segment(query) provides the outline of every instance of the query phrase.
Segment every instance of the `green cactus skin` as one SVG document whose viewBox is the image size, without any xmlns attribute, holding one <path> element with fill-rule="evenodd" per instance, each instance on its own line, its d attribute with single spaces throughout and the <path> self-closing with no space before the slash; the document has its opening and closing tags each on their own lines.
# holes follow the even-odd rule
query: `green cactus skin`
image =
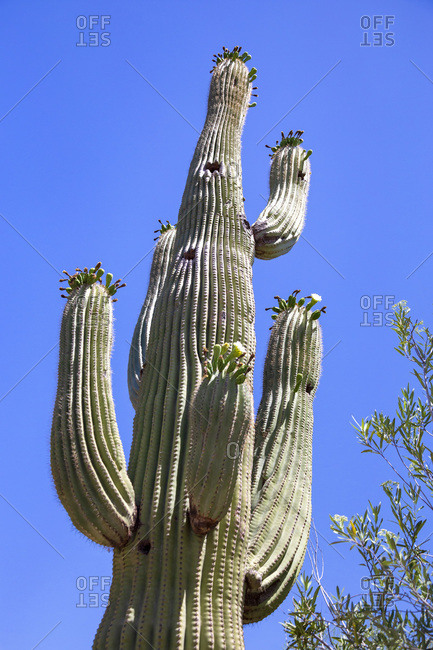
<svg viewBox="0 0 433 650">
<path fill-rule="evenodd" d="M 252 486 L 252 505 L 246 577 L 247 590 L 245 600 L 244 623 L 258 622 L 277 608 L 286 597 L 302 566 L 309 535 L 311 514 L 312 448 L 313 416 L 312 404 L 319 380 L 322 354 L 322 340 L 320 327 L 317 317 L 318 311 L 311 312 L 312 299 L 303 307 L 304 299 L 290 307 L 292 300 L 281 308 L 273 326 L 264 367 L 263 394 L 256 418 L 256 447 L 254 460 Z"/>
<path fill-rule="evenodd" d="M 61 325 L 58 388 L 54 412 L 51 440 L 51 461 L 52 473 L 59 497 L 75 526 L 92 540 L 106 546 L 123 546 L 131 536 L 136 516 L 134 492 L 128 475 L 122 445 L 118 433 L 112 397 L 110 359 L 112 344 L 112 310 L 111 299 L 106 287 L 98 283 L 89 284 L 85 282 L 79 286 L 75 286 L 66 305 Z"/>
<path fill-rule="evenodd" d="M 270 197 L 266 206 L 253 226 L 253 231 L 256 244 L 256 257 L 263 259 L 272 259 L 288 252 L 298 240 L 304 227 L 307 198 L 309 188 L 310 168 L 309 155 L 298 145 L 283 144 L 277 146 L 273 149 L 270 179 Z M 286 139 L 290 142 L 293 138 L 285 138 L 282 132 L 282 144 Z M 296 138 L 293 144 L 297 142 L 302 143 L 301 138 Z"/>
<path fill-rule="evenodd" d="M 149 336 L 153 313 L 157 299 L 166 280 L 167 274 L 171 267 L 171 255 L 175 234 L 174 228 L 169 224 L 161 224 L 160 233 L 153 258 L 147 295 L 145 300 L 134 331 L 129 358 L 128 369 L 128 384 L 130 399 L 135 409 L 137 405 L 139 386 L 145 360 L 145 353 Z"/>
<path fill-rule="evenodd" d="M 215 527 L 227 513 L 233 496 L 246 437 L 254 425 L 254 413 L 252 387 L 249 381 L 245 381 L 247 376 L 248 366 L 236 361 L 236 349 L 227 355 L 228 343 L 221 354 L 221 345 L 215 346 L 212 358 L 208 363 L 206 373 L 191 402 L 190 417 L 191 441 L 187 459 L 187 489 L 190 503 L 189 512 L 191 526 L 196 534 L 205 534 Z"/>
<path fill-rule="evenodd" d="M 301 148 L 299 133 L 284 138 L 273 150 L 271 169 L 271 194 L 268 206 L 251 229 L 244 214 L 241 165 L 241 134 L 257 71 L 244 65 L 251 56 L 237 48 L 217 55 L 212 73 L 207 116 L 189 170 L 176 228 L 161 227 L 151 270 L 149 287 L 133 338 L 128 369 L 128 384 L 135 411 L 133 440 L 128 469 L 136 511 L 128 522 L 128 530 L 119 542 L 113 539 L 113 579 L 107 608 L 94 641 L 95 650 L 140 649 L 243 649 L 243 621 L 258 620 L 277 607 L 305 552 L 305 533 L 310 511 L 311 451 L 311 395 L 303 396 L 309 366 L 319 354 L 311 328 L 317 333 L 317 311 L 310 314 L 305 332 L 294 316 L 282 314 L 289 302 L 292 313 L 306 314 L 308 308 L 294 307 L 292 299 L 279 303 L 271 343 L 282 355 L 268 353 L 263 405 L 273 399 L 272 413 L 281 413 L 266 432 L 260 423 L 267 419 L 266 406 L 260 407 L 256 432 L 253 419 L 252 380 L 255 345 L 252 267 L 255 256 L 268 259 L 286 252 L 296 241 L 302 228 L 309 173 L 309 153 Z M 272 473 L 272 465 L 254 457 L 255 437 L 264 453 L 270 452 L 286 479 L 284 492 L 275 495 L 276 504 L 271 517 L 282 516 L 286 522 L 277 541 L 262 508 L 270 497 L 262 478 Z M 71 493 L 87 469 L 86 464 L 72 470 L 53 437 L 53 457 L 61 479 Z M 73 345 L 73 333 L 61 330 L 61 381 L 67 386 L 71 370 L 86 376 L 87 369 L 69 368 L 63 357 Z M 99 498 L 89 489 L 85 506 L 88 525 L 80 528 L 88 537 Z M 286 377 L 289 366 L 295 373 L 297 391 L 277 388 L 271 374 Z M 64 320 L 80 291 L 104 292 L 98 284 L 83 288 L 71 284 Z M 221 455 L 231 441 L 238 444 L 236 459 Z M 291 451 L 287 466 L 277 447 Z M 95 326 L 87 317 L 81 322 L 84 330 Z M 237 360 L 229 356 L 237 348 L 245 353 Z M 79 506 L 62 501 L 70 514 Z M 299 443 L 291 448 L 287 440 L 295 436 Z M 304 362 L 290 355 L 302 350 Z M 295 425 L 286 411 L 298 414 Z M 104 341 L 94 333 L 102 351 Z M 64 407 L 60 396 L 56 413 Z M 99 421 L 97 406 L 91 415 Z M 197 415 L 207 409 L 205 421 Z M 301 529 L 294 525 L 298 512 Z M 55 414 L 53 431 L 59 418 Z"/>
</svg>

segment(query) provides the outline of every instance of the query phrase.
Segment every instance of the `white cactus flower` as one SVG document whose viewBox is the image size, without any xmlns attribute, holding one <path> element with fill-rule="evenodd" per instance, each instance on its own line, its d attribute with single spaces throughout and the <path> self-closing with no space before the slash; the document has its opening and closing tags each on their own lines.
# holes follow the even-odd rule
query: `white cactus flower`
<svg viewBox="0 0 433 650">
<path fill-rule="evenodd" d="M 238 341 L 233 343 L 232 352 L 234 358 L 237 358 L 246 353 L 246 351 L 242 344 Z"/>
</svg>

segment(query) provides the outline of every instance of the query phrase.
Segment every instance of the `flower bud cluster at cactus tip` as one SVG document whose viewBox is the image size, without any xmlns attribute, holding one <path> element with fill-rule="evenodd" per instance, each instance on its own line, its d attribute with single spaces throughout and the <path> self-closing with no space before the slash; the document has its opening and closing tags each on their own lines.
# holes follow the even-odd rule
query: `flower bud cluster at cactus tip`
<svg viewBox="0 0 433 650">
<path fill-rule="evenodd" d="M 59 279 L 59 282 L 68 282 L 68 287 L 60 287 L 60 291 L 65 291 L 67 295 L 62 294 L 62 298 L 68 298 L 74 290 L 86 285 L 90 286 L 97 283 L 105 287 L 107 292 L 110 297 L 115 295 L 118 289 L 126 286 L 126 283 L 122 283 L 121 278 L 111 285 L 114 276 L 110 273 L 107 273 L 105 279 L 105 283 L 103 283 L 102 278 L 105 272 L 101 267 L 101 261 L 96 266 L 89 269 L 85 267 L 81 269 L 77 267 L 75 274 L 71 275 L 65 270 L 62 272 L 68 277 Z M 112 301 L 116 302 L 117 298 Z"/>
<path fill-rule="evenodd" d="M 265 309 L 275 312 L 272 316 L 273 321 L 277 319 L 279 314 L 284 311 L 289 311 L 296 306 L 300 308 L 304 306 L 306 300 L 310 300 L 305 306 L 305 312 L 309 312 L 314 305 L 322 300 L 321 296 L 314 293 L 309 296 L 303 297 L 297 301 L 297 295 L 301 290 L 295 290 L 286 300 L 276 295 L 275 298 L 278 302 L 278 306 L 269 307 Z M 326 313 L 326 305 L 319 310 L 313 311 L 310 316 L 311 321 L 319 318 L 322 313 Z"/>
<path fill-rule="evenodd" d="M 242 46 L 235 46 L 231 51 L 223 45 L 223 53 L 218 53 L 214 55 L 212 60 L 215 64 L 210 72 L 212 73 L 218 65 L 226 59 L 231 59 L 229 60 L 235 61 L 238 59 L 244 63 L 248 62 L 252 57 L 246 52 L 241 53 Z M 255 81 L 257 77 L 257 70 L 254 66 L 248 73 L 248 82 L 251 83 Z M 253 102 L 247 106 L 250 108 L 255 107 L 258 103 Z M 258 95 L 252 92 L 252 96 L 257 97 Z M 252 90 L 257 90 L 257 87 L 252 87 Z"/>
<path fill-rule="evenodd" d="M 161 225 L 161 227 L 155 230 L 154 233 L 159 233 L 159 235 L 153 239 L 155 242 L 158 239 L 160 235 L 176 227 L 173 225 L 167 220 L 165 225 L 159 218 L 158 221 Z"/>
<path fill-rule="evenodd" d="M 303 143 L 302 134 L 303 136 L 304 131 L 299 131 L 294 132 L 291 130 L 286 137 L 283 131 L 281 131 L 281 140 L 276 140 L 276 144 L 272 147 L 268 145 L 265 145 L 266 147 L 271 149 L 272 153 L 270 155 L 271 157 L 280 149 L 287 146 L 295 147 Z M 312 151 L 308 154 L 311 155 Z"/>
<path fill-rule="evenodd" d="M 251 55 L 246 52 L 240 54 L 242 47 L 240 46 L 235 46 L 231 51 L 223 45 L 223 53 L 218 53 L 214 55 L 212 60 L 215 64 L 211 71 L 212 73 L 219 63 L 220 63 L 225 59 L 230 59 L 234 61 L 239 58 L 244 64 L 251 59 Z"/>
<path fill-rule="evenodd" d="M 255 355 L 252 353 L 245 364 L 241 360 L 246 354 L 245 347 L 239 342 L 234 342 L 229 353 L 230 343 L 225 343 L 222 345 L 216 344 L 213 349 L 212 355 L 205 360 L 205 375 L 211 379 L 219 374 L 224 375 L 230 375 L 239 385 L 245 381 L 247 373 L 252 370 L 251 362 Z M 208 350 L 204 349 L 204 354 L 207 356 Z"/>
<path fill-rule="evenodd" d="M 257 77 L 257 69 L 253 67 L 249 72 L 248 75 L 248 80 L 251 84 Z M 258 102 L 252 102 L 252 103 L 248 105 L 248 109 L 256 106 Z M 252 96 L 257 97 L 259 96 L 256 93 L 252 93 Z M 257 90 L 257 87 L 252 87 L 253 90 Z"/>
</svg>

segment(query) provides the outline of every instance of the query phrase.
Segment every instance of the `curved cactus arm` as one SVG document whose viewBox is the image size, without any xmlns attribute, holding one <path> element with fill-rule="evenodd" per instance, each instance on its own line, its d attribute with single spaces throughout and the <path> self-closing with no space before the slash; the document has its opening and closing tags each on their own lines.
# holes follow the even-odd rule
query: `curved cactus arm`
<svg viewBox="0 0 433 650">
<path fill-rule="evenodd" d="M 311 150 L 307 152 L 300 146 L 303 141 L 300 136 L 304 132 L 298 131 L 293 135 L 291 131 L 286 138 L 282 132 L 282 139 L 272 148 L 272 161 L 270 175 L 270 196 L 266 206 L 252 227 L 256 245 L 255 252 L 256 257 L 262 259 L 271 259 L 287 253 L 299 239 L 304 225 L 310 174 L 310 165 L 309 158 Z"/>
<path fill-rule="evenodd" d="M 199 385 L 191 402 L 190 415 L 191 438 L 187 460 L 187 474 L 186 483 L 189 499 L 189 518 L 193 531 L 199 535 L 207 534 L 218 524 L 227 513 L 230 507 L 239 473 L 243 450 L 248 434 L 254 426 L 254 414 L 252 386 L 247 380 L 247 373 L 253 368 L 249 364 L 254 355 L 244 364 L 245 351 L 241 343 L 235 343 L 229 353 L 230 344 L 226 343 L 222 346 L 215 345 L 210 359 L 206 360 L 206 370 L 202 381 Z"/>
<path fill-rule="evenodd" d="M 263 396 L 257 413 L 252 488 L 252 512 L 249 536 L 244 613 L 244 623 L 256 622 L 273 612 L 285 599 L 302 566 L 309 535 L 311 511 L 313 400 L 319 379 L 322 353 L 321 333 L 318 321 L 321 311 L 311 309 L 320 298 L 314 293 L 306 303 L 303 297 L 297 304 L 294 294 L 286 301 L 279 299 L 278 307 L 273 307 L 275 322 L 271 335 L 265 363 Z"/>
<path fill-rule="evenodd" d="M 122 547 L 131 536 L 136 518 L 134 491 L 126 470 L 126 464 L 116 422 L 111 385 L 110 355 L 112 346 L 112 298 L 120 283 L 111 284 L 112 276 L 108 273 L 105 286 L 101 280 L 104 271 L 97 265 L 94 269 L 79 271 L 69 278 L 69 285 L 65 290 L 68 298 L 61 324 L 58 385 L 51 436 L 51 469 L 58 495 L 75 526 L 90 539 L 105 546 Z"/>
<path fill-rule="evenodd" d="M 156 302 L 164 287 L 168 271 L 171 267 L 173 245 L 175 240 L 176 229 L 167 221 L 167 225 L 161 222 L 161 228 L 155 232 L 160 233 L 153 257 L 147 294 L 136 325 L 131 344 L 128 366 L 128 385 L 130 398 L 133 406 L 137 407 L 138 394 L 149 336 L 151 324 Z"/>
</svg>

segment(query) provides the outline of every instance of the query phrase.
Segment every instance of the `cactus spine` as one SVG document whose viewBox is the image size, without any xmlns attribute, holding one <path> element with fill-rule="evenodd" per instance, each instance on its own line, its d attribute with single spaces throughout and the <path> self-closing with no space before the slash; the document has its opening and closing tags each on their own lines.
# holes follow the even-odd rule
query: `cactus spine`
<svg viewBox="0 0 433 650">
<path fill-rule="evenodd" d="M 277 304 L 265 367 L 263 396 L 254 426 L 252 384 L 255 345 L 252 265 L 255 257 L 270 259 L 288 251 L 299 238 L 303 226 L 310 173 L 309 153 L 302 149 L 302 132 L 290 133 L 272 148 L 270 199 L 252 228 L 244 214 L 241 166 L 241 134 L 257 71 L 244 65 L 251 58 L 238 47 L 216 56 L 210 88 L 207 117 L 191 163 L 176 226 L 161 224 L 153 260 L 147 295 L 135 329 L 128 366 L 128 385 L 135 412 L 133 441 L 127 473 L 116 426 L 110 380 L 112 297 L 119 286 L 109 275 L 104 285 L 100 266 L 69 276 L 61 334 L 59 384 L 52 429 L 52 472 L 60 498 L 76 527 L 94 541 L 113 547 L 113 580 L 107 609 L 94 641 L 94 649 L 183 648 L 243 648 L 243 623 L 259 620 L 273 611 L 285 598 L 303 562 L 310 523 L 312 403 L 320 371 L 321 344 L 319 310 L 311 311 L 319 296 L 296 301 L 296 293 Z"/>
</svg>

